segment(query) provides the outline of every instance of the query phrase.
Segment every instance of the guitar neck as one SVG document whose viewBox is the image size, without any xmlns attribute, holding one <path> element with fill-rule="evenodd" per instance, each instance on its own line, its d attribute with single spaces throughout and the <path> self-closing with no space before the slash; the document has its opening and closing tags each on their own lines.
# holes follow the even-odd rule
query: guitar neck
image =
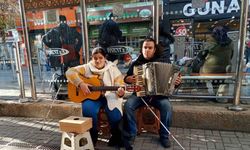
<svg viewBox="0 0 250 150">
<path fill-rule="evenodd" d="M 115 91 L 120 87 L 116 86 L 91 86 L 88 88 L 92 91 Z"/>
</svg>

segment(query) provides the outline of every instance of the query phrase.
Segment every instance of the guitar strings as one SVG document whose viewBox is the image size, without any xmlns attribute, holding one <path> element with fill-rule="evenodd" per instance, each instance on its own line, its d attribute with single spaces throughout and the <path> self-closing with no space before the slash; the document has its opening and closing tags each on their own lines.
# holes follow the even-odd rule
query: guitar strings
<svg viewBox="0 0 250 150">
<path fill-rule="evenodd" d="M 141 99 L 147 107 L 156 118 L 168 133 L 170 136 L 171 134 L 171 136 L 178 145 L 184 150 L 186 149 L 180 144 L 180 143 L 174 136 L 167 128 L 160 120 L 159 118 L 155 113 L 149 106 L 145 100 L 141 97 Z M 151 102 L 152 97 L 150 100 Z"/>
</svg>

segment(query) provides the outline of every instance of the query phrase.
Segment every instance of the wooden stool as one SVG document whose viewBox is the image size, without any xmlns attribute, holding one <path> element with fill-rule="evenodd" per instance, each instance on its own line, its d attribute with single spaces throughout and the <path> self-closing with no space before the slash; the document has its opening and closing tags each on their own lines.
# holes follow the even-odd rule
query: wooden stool
<svg viewBox="0 0 250 150">
<path fill-rule="evenodd" d="M 143 106 L 138 109 L 136 113 L 137 123 L 138 134 L 143 133 L 141 132 L 145 131 L 153 133 L 158 134 L 160 127 L 160 123 L 155 117 L 152 113 L 147 106 Z M 160 118 L 160 114 L 159 110 L 155 108 L 152 106 L 150 106 L 150 107 L 159 118 Z"/>
<path fill-rule="evenodd" d="M 87 149 L 94 150 L 94 148 L 89 131 L 90 128 L 92 128 L 92 118 L 82 117 L 75 116 L 71 116 L 69 117 L 59 121 L 59 126 L 61 131 L 63 131 L 62 135 L 61 144 L 61 150 L 78 150 Z"/>
</svg>

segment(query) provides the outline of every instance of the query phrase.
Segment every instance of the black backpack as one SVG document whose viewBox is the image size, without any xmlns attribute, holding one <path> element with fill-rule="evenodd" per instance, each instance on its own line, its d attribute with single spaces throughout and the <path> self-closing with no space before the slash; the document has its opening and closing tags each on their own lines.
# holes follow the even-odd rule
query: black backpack
<svg viewBox="0 0 250 150">
<path fill-rule="evenodd" d="M 190 67 L 191 67 L 192 72 L 195 73 L 199 73 L 200 69 L 203 65 L 205 61 L 205 59 L 209 52 L 208 50 L 202 50 L 204 51 L 199 51 L 199 52 L 195 58 L 193 60 Z"/>
</svg>

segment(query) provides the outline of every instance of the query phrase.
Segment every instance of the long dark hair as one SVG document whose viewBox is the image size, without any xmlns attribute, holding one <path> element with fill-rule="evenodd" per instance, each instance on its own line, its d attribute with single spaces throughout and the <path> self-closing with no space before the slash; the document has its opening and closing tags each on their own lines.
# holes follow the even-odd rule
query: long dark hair
<svg viewBox="0 0 250 150">
<path fill-rule="evenodd" d="M 229 45 L 227 44 L 231 43 L 231 39 L 228 37 L 227 32 L 227 28 L 223 26 L 218 26 L 214 28 L 212 32 L 212 36 L 216 41 L 219 45 L 224 46 Z"/>
</svg>

